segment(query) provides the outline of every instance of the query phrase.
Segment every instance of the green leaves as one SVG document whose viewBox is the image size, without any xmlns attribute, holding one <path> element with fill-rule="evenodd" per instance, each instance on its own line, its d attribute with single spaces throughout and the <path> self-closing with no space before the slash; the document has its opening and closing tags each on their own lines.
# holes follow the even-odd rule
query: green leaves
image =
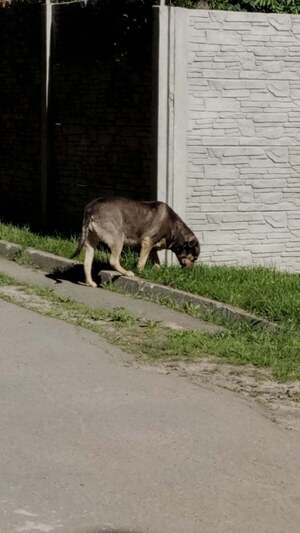
<svg viewBox="0 0 300 533">
<path fill-rule="evenodd" d="M 269 12 L 278 13 L 286 13 L 295 14 L 300 13 L 300 4 L 299 0 L 238 0 L 240 1 L 232 0 L 208 0 L 208 4 L 210 9 L 232 10 L 237 11 Z M 168 2 L 172 5 L 182 7 L 197 8 L 199 5 L 199 0 L 176 0 Z"/>
</svg>

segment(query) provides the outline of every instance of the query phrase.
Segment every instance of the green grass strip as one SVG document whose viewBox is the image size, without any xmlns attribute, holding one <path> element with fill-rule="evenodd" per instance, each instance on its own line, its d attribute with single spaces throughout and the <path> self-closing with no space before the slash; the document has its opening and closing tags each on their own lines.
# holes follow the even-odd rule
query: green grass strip
<svg viewBox="0 0 300 533">
<path fill-rule="evenodd" d="M 15 303 L 46 315 L 64 320 L 91 330 L 105 337 L 110 343 L 115 344 L 136 356 L 141 356 L 157 360 L 198 360 L 204 357 L 210 356 L 221 359 L 225 362 L 241 365 L 249 363 L 257 367 L 271 368 L 274 377 L 283 381 L 294 379 L 300 379 L 300 330 L 293 322 L 284 323 L 277 331 L 272 333 L 264 329 L 254 330 L 245 323 L 239 322 L 227 321 L 225 331 L 215 335 L 211 335 L 197 331 L 176 331 L 170 330 L 159 324 L 148 321 L 142 322 L 134 317 L 124 309 L 117 309 L 109 311 L 99 309 L 95 310 L 66 298 L 56 295 L 52 290 L 18 284 L 11 278 L 0 274 L 0 286 L 15 285 L 28 294 L 36 295 L 50 303 L 50 307 L 44 306 L 31 306 L 30 299 L 25 301 L 16 299 Z M 4 296 L 0 293 L 0 297 L 10 301 L 15 300 Z"/>
<path fill-rule="evenodd" d="M 258 315 L 277 322 L 300 324 L 300 275 L 281 272 L 271 269 L 257 267 L 253 268 L 218 266 L 211 266 L 200 264 L 190 270 L 184 270 L 179 267 L 162 267 L 160 270 L 147 266 L 142 275 L 145 279 L 163 284 L 192 293 L 204 296 L 235 305 Z M 6 224 L 0 224 L 0 239 L 6 240 L 20 244 L 25 247 L 29 246 L 67 257 L 70 257 L 75 249 L 77 242 L 76 238 L 67 239 L 58 235 L 52 236 L 33 233 L 27 227 L 23 228 Z M 134 254 L 127 252 L 123 258 L 124 265 L 130 269 L 136 269 L 136 258 Z"/>
</svg>

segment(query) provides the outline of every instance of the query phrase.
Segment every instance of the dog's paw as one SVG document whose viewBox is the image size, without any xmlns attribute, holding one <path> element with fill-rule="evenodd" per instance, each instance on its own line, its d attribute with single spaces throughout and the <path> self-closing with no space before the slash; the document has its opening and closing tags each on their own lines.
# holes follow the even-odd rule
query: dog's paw
<svg viewBox="0 0 300 533">
<path fill-rule="evenodd" d="M 97 288 L 98 284 L 93 281 L 88 283 L 87 282 L 87 286 L 94 288 Z"/>
<path fill-rule="evenodd" d="M 130 271 L 127 271 L 126 274 L 126 276 L 130 277 L 134 277 L 135 276 L 134 272 Z"/>
</svg>

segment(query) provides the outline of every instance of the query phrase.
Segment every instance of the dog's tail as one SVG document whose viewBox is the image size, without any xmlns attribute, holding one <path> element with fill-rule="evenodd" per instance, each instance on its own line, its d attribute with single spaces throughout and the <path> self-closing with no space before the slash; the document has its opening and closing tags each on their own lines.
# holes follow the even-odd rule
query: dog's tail
<svg viewBox="0 0 300 533">
<path fill-rule="evenodd" d="M 78 243 L 78 245 L 75 251 L 71 256 L 70 258 L 72 259 L 79 255 L 81 251 L 81 250 L 85 243 L 87 239 L 89 230 L 90 216 L 86 216 L 88 215 L 86 213 L 84 216 L 81 234 Z"/>
</svg>

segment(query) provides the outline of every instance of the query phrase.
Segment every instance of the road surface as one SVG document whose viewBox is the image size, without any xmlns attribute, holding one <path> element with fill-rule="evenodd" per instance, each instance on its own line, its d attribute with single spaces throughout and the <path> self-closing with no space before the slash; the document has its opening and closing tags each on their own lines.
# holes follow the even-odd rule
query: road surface
<svg viewBox="0 0 300 533">
<path fill-rule="evenodd" d="M 281 429 L 240 398 L 228 392 L 208 390 L 179 377 L 159 373 L 158 368 L 135 367 L 121 351 L 107 344 L 94 334 L 63 322 L 44 317 L 0 300 L 0 533 L 26 532 L 91 533 L 105 532 L 126 533 L 299 533 L 300 515 L 300 444 L 298 434 Z"/>
</svg>

